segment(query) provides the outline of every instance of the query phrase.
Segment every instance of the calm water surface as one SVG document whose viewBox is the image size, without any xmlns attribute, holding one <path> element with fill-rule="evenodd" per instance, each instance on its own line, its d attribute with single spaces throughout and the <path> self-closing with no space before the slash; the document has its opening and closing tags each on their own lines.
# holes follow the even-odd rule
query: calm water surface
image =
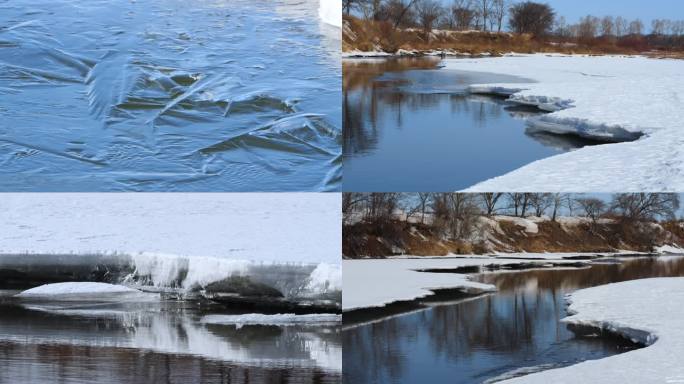
<svg viewBox="0 0 684 384">
<path fill-rule="evenodd" d="M 20 0 L 0 0 L 0 190 L 23 191 L 99 191 L 140 190 L 147 191 L 338 190 L 341 182 L 341 78 L 339 30 L 318 22 L 318 0 L 236 0 L 224 1 L 140 0 L 136 1 Z"/>
<path fill-rule="evenodd" d="M 84 303 L 22 302 L 10 297 L 13 291 L 3 291 L 0 302 L 0 383 L 231 383 L 240 382 L 263 383 L 339 383 L 341 379 L 341 341 L 338 327 L 329 325 L 291 326 L 223 325 L 206 323 L 201 320 L 208 314 L 227 314 L 225 308 L 187 301 L 168 301 L 137 303 L 92 302 Z"/>
<path fill-rule="evenodd" d="M 511 375 L 518 375 L 528 369 L 537 370 L 569 365 L 590 359 L 597 359 L 634 349 L 634 345 L 619 339 L 588 337 L 578 337 L 558 321 L 567 315 L 565 295 L 578 289 L 615 282 L 650 277 L 684 276 L 684 257 L 664 257 L 655 259 L 637 259 L 618 264 L 597 264 L 588 269 L 556 270 L 538 270 L 504 273 L 488 273 L 480 276 L 478 280 L 497 285 L 498 293 L 467 301 L 431 307 L 425 310 L 350 329 L 343 331 L 344 383 L 481 383 Z"/>
<path fill-rule="evenodd" d="M 541 114 L 537 109 L 512 105 L 501 98 L 470 95 L 465 91 L 468 84 L 495 82 L 527 82 L 528 80 L 495 74 L 464 72 L 440 69 L 440 61 L 431 58 L 361 61 L 347 60 L 343 62 L 344 191 L 439 191 L 464 189 L 477 183 L 507 173 L 533 161 L 589 144 L 588 142 L 564 136 L 542 134 L 526 135 L 526 119 Z"/>
</svg>

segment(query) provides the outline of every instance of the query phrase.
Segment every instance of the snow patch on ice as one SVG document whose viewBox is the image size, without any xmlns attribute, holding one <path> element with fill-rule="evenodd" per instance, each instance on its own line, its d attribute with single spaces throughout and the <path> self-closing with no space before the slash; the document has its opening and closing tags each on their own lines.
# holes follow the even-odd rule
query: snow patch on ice
<svg viewBox="0 0 684 384">
<path fill-rule="evenodd" d="M 455 273 L 442 273 L 420 272 L 422 270 L 451 270 L 462 267 L 527 263 L 531 261 L 523 260 L 477 256 L 470 258 L 434 258 L 416 257 L 412 258 L 343 260 L 343 299 L 342 306 L 344 311 L 375 307 L 381 307 L 399 301 L 409 301 L 432 295 L 434 289 L 459 289 L 469 293 L 491 292 L 496 290 L 496 286 L 481 283 L 470 280 L 467 274 Z M 570 263 L 571 261 L 558 259 L 556 263 Z M 545 260 L 538 262 L 541 267 L 548 262 Z M 511 258 L 518 254 L 510 254 Z"/>
<path fill-rule="evenodd" d="M 310 314 L 306 315 L 286 314 L 273 314 L 269 315 L 263 314 L 244 314 L 240 315 L 206 315 L 201 320 L 202 323 L 236 325 L 240 326 L 247 325 L 272 325 L 285 326 L 305 324 L 309 325 L 332 324 L 339 324 L 342 320 L 342 316 L 337 314 Z"/>
<path fill-rule="evenodd" d="M 655 251 L 658 253 L 665 254 L 673 254 L 684 255 L 684 248 L 674 245 L 664 245 L 662 246 L 656 247 Z"/>
<path fill-rule="evenodd" d="M 144 293 L 138 290 L 130 288 L 125 286 L 102 283 L 88 282 L 67 282 L 63 283 L 56 283 L 43 285 L 23 291 L 15 296 L 21 298 L 41 298 L 55 300 L 85 300 L 94 299 L 125 298 L 129 301 L 133 296 L 141 298 L 156 298 L 158 295 Z"/>
</svg>

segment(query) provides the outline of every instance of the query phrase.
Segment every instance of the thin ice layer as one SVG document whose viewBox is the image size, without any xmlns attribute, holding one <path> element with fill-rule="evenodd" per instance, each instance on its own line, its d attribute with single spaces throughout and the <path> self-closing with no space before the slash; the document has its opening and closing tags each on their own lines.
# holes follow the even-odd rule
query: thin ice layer
<svg viewBox="0 0 684 384">
<path fill-rule="evenodd" d="M 278 325 L 282 326 L 295 325 L 337 324 L 341 322 L 343 316 L 336 314 L 310 314 L 306 315 L 286 314 L 274 314 L 270 315 L 262 314 L 242 314 L 240 315 L 208 315 L 203 317 L 201 322 L 210 324 L 247 325 Z"/>
<path fill-rule="evenodd" d="M 0 162 L 6 172 L 0 173 L 0 191 L 320 191 L 339 190 L 341 165 L 340 46 L 339 37 L 331 39 L 328 29 L 339 30 L 321 22 L 318 13 L 319 0 L 193 2 L 191 7 L 183 0 L 146 0 L 131 2 L 61 0 L 49 1 L 18 0 L 4 4 L 0 16 L 0 106 Z"/>
</svg>

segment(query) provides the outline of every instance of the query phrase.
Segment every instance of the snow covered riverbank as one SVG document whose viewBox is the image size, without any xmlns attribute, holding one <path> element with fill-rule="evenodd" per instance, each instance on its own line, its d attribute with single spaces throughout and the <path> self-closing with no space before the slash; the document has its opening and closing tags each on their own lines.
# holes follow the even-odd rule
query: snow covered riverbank
<svg viewBox="0 0 684 384">
<path fill-rule="evenodd" d="M 562 320 L 567 323 L 594 327 L 617 333 L 647 345 L 649 347 L 602 359 L 583 362 L 573 366 L 545 371 L 506 381 L 504 383 L 545 383 L 617 383 L 684 383 L 684 367 L 681 363 L 681 357 L 684 353 L 684 330 L 681 325 L 681 320 L 684 315 L 681 304 L 684 303 L 684 278 L 656 278 L 630 281 L 584 289 L 571 294 L 569 312 L 575 314 Z"/>
<path fill-rule="evenodd" d="M 475 59 L 446 59 L 446 69 L 506 74 L 534 80 L 534 83 L 473 85 L 470 92 L 503 94 L 519 104 L 533 105 L 552 112 L 531 123 L 530 129 L 562 134 L 571 134 L 608 142 L 630 140 L 635 141 L 585 147 L 577 150 L 537 161 L 505 175 L 488 180 L 472 187 L 469 191 L 572 191 L 583 192 L 672 191 L 684 189 L 684 134 L 682 101 L 684 97 L 684 63 L 680 60 L 656 60 L 643 57 L 590 56 L 569 56 L 537 54 Z"/>
</svg>

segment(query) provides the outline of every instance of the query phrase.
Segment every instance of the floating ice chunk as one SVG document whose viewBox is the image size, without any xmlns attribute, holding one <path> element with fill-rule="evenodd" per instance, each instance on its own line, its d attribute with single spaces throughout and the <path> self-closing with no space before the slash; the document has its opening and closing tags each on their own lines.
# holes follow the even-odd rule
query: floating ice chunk
<svg viewBox="0 0 684 384">
<path fill-rule="evenodd" d="M 306 324 L 337 324 L 341 322 L 342 316 L 338 314 L 309 314 L 305 315 L 287 314 L 243 314 L 241 315 L 208 315 L 203 317 L 201 321 L 203 323 L 213 324 L 244 325 L 271 325 L 288 326 Z"/>
<path fill-rule="evenodd" d="M 124 298 L 128 299 L 132 297 L 148 298 L 157 297 L 153 294 L 147 294 L 135 289 L 120 285 L 92 282 L 66 282 L 62 283 L 45 284 L 22 292 L 16 295 L 16 297 L 31 299 L 70 300 L 78 300 L 101 299 Z"/>
</svg>

